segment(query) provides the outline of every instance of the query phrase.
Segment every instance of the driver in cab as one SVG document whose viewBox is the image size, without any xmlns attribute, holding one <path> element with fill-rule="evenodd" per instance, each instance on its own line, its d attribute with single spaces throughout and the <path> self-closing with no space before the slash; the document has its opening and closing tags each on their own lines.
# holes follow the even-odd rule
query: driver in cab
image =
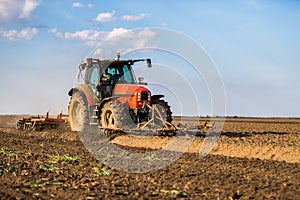
<svg viewBox="0 0 300 200">
<path fill-rule="evenodd" d="M 108 68 L 106 68 L 100 79 L 100 84 L 104 86 L 108 86 L 111 85 L 112 81 L 112 76 L 109 72 L 108 74 Z"/>
<path fill-rule="evenodd" d="M 97 86 L 97 90 L 101 93 L 101 99 L 111 96 L 111 87 L 110 87 L 112 83 L 112 75 L 108 72 L 108 68 L 106 68 L 104 72 L 101 76 Z"/>
</svg>

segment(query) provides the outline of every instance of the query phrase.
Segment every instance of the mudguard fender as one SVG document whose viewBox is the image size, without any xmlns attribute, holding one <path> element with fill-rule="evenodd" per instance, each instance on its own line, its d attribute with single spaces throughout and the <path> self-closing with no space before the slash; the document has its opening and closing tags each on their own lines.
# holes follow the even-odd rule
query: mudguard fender
<svg viewBox="0 0 300 200">
<path fill-rule="evenodd" d="M 152 95 L 151 97 L 151 101 L 155 101 L 160 99 L 164 97 L 164 95 Z"/>
<path fill-rule="evenodd" d="M 94 96 L 93 92 L 88 85 L 82 84 L 78 85 L 77 84 L 76 88 L 72 88 L 68 93 L 69 96 L 72 96 L 74 92 L 80 92 L 80 93 L 84 94 L 85 97 L 88 103 L 88 106 L 93 106 L 95 105 Z"/>
</svg>

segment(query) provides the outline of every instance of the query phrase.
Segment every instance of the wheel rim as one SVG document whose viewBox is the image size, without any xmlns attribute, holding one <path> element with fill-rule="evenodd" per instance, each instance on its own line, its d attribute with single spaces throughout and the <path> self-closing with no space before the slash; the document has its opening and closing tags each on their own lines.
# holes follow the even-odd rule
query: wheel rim
<svg viewBox="0 0 300 200">
<path fill-rule="evenodd" d="M 115 122 L 113 113 L 111 111 L 107 111 L 105 115 L 105 123 L 106 127 L 113 128 L 115 127 Z"/>
</svg>

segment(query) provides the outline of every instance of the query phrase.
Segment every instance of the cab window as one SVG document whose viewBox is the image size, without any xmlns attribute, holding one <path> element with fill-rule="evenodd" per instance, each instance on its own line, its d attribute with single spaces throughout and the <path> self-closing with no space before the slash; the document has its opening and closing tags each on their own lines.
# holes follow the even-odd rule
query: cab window
<svg viewBox="0 0 300 200">
<path fill-rule="evenodd" d="M 110 66 L 108 69 L 108 73 L 112 75 L 114 84 L 118 83 L 122 83 L 133 84 L 134 82 L 134 78 L 131 71 L 130 70 L 130 66 L 126 65 L 119 65 L 117 66 Z"/>
<path fill-rule="evenodd" d="M 98 76 L 98 68 L 96 67 L 94 67 L 90 69 L 91 71 L 89 79 L 89 85 L 93 86 L 92 87 L 92 88 L 96 87 L 99 79 Z"/>
</svg>

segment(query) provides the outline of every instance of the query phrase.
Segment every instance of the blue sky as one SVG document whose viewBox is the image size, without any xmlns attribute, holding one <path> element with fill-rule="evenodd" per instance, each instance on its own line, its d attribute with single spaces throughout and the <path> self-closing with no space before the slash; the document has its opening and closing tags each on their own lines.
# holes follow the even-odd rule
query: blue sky
<svg viewBox="0 0 300 200">
<path fill-rule="evenodd" d="M 148 27 L 159 27 L 174 30 L 186 35 L 204 47 L 216 65 L 223 80 L 227 98 L 226 105 L 226 115 L 253 116 L 281 116 L 300 117 L 300 83 L 299 79 L 300 71 L 300 1 L 260 1 L 256 0 L 234 1 L 200 1 L 196 0 L 186 1 L 151 1 L 99 0 L 95 1 L 45 0 L 0 0 L 0 20 L 1 98 L 0 113 L 19 113 L 42 114 L 49 110 L 54 114 L 61 111 L 66 112 L 69 98 L 66 93 L 74 85 L 77 73 L 77 66 L 95 46 L 109 36 L 132 29 Z M 203 116 L 210 113 L 204 108 Z"/>
</svg>

